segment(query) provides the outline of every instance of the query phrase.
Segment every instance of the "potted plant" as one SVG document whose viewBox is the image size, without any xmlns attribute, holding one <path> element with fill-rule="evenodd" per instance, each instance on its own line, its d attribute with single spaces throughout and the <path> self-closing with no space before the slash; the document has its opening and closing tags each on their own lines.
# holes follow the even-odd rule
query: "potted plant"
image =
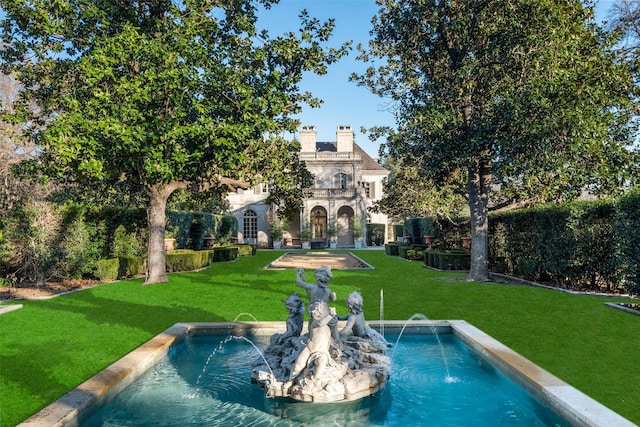
<svg viewBox="0 0 640 427">
<path fill-rule="evenodd" d="M 288 227 L 288 222 L 278 218 L 270 222 L 269 228 L 270 234 L 272 238 L 273 244 L 273 249 L 281 249 L 282 239 L 285 231 Z"/>
<path fill-rule="evenodd" d="M 362 248 L 362 239 L 364 232 L 364 230 L 361 219 L 354 216 L 351 219 L 351 230 L 354 241 L 355 248 Z"/>
<path fill-rule="evenodd" d="M 305 224 L 301 230 L 299 231 L 298 236 L 301 240 L 302 249 L 309 249 L 310 247 L 310 239 L 312 236 L 312 232 L 308 224 Z"/>
<path fill-rule="evenodd" d="M 336 217 L 333 217 L 327 229 L 327 234 L 330 239 L 330 248 L 334 250 L 337 246 L 337 239 L 336 241 L 337 236 L 341 233 L 341 227 Z"/>
</svg>

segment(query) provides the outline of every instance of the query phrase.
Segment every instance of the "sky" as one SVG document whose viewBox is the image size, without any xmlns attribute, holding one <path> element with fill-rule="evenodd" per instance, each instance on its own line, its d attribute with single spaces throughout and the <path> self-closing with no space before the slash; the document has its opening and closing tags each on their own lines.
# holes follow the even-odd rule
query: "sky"
<svg viewBox="0 0 640 427">
<path fill-rule="evenodd" d="M 356 60 L 358 43 L 366 44 L 370 37 L 369 33 L 372 27 L 371 20 L 378 10 L 374 0 L 280 0 L 279 4 L 275 5 L 259 17 L 259 25 L 267 28 L 273 37 L 286 31 L 297 30 L 300 22 L 298 17 L 300 10 L 307 9 L 310 16 L 324 21 L 330 18 L 335 18 L 335 29 L 329 45 L 337 47 L 346 41 L 353 40 L 353 49 L 337 63 L 330 66 L 326 75 L 306 74 L 299 88 L 304 92 L 308 90 L 316 97 L 325 101 L 320 108 L 303 107 L 303 112 L 297 116 L 302 125 L 315 125 L 317 132 L 317 140 L 324 142 L 336 140 L 336 128 L 341 125 L 350 125 L 354 129 L 355 141 L 372 157 L 377 158 L 379 144 L 370 141 L 367 136 L 360 132 L 361 125 L 367 128 L 374 126 L 394 125 L 394 121 L 388 105 L 389 101 L 373 94 L 367 89 L 349 81 L 349 76 L 354 72 L 363 72 L 368 67 L 365 63 Z"/>
<path fill-rule="evenodd" d="M 297 116 L 302 125 L 315 125 L 317 132 L 317 141 L 336 141 L 336 128 L 341 125 L 351 125 L 354 130 L 356 143 L 374 158 L 378 158 L 379 141 L 373 142 L 360 132 L 361 127 L 369 128 L 375 126 L 395 126 L 390 101 L 373 94 L 367 89 L 349 81 L 349 76 L 354 72 L 362 73 L 368 67 L 365 63 L 356 60 L 358 43 L 366 44 L 369 39 L 372 27 L 371 20 L 378 10 L 375 0 L 281 0 L 268 11 L 261 14 L 258 23 L 268 29 L 272 37 L 279 35 L 286 31 L 296 31 L 299 27 L 299 11 L 306 8 L 311 17 L 315 17 L 323 21 L 331 18 L 335 18 L 335 29 L 329 44 L 336 47 L 349 40 L 353 40 L 353 48 L 349 55 L 330 67 L 325 76 L 306 75 L 299 88 L 304 92 L 308 90 L 316 97 L 325 101 L 320 108 L 303 107 L 303 112 Z M 608 11 L 616 0 L 598 0 L 596 7 L 596 19 L 600 21 L 606 18 Z"/>
</svg>

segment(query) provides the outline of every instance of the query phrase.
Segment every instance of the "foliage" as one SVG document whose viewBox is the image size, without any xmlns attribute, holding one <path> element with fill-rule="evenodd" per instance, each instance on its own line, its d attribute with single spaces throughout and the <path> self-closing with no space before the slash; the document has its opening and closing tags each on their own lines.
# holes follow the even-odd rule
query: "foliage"
<svg viewBox="0 0 640 427">
<path fill-rule="evenodd" d="M 255 257 L 243 257 L 232 263 L 213 264 L 208 269 L 195 273 L 171 275 L 171 286 L 140 286 L 142 279 L 116 282 L 45 301 L 21 301 L 23 309 L 4 314 L 0 323 L 0 364 L 12 369 L 3 369 L 0 384 L 3 405 L 12 410 L 0 412 L 0 425 L 15 425 L 137 347 L 176 323 L 188 320 L 198 322 L 233 321 L 239 313 L 250 312 L 260 321 L 282 321 L 288 316 L 282 302 L 297 288 L 291 270 L 264 270 L 279 254 L 259 250 Z M 335 270 L 329 286 L 342 302 L 351 291 L 359 291 L 365 300 L 364 315 L 369 322 L 378 319 L 380 290 L 384 289 L 385 320 L 406 320 L 415 313 L 425 313 L 430 319 L 464 319 L 553 374 L 635 423 L 640 423 L 640 392 L 636 372 L 640 343 L 637 338 L 638 317 L 604 306 L 605 302 L 623 299 L 572 295 L 537 288 L 490 283 L 462 282 L 463 275 L 426 269 L 422 265 L 387 256 L 381 251 L 361 250 L 356 254 L 376 269 L 352 271 Z M 340 316 L 349 313 L 344 304 L 335 304 Z"/>
<path fill-rule="evenodd" d="M 385 254 L 388 255 L 398 256 L 399 252 L 400 242 L 391 242 L 386 244 L 385 245 Z"/>
<path fill-rule="evenodd" d="M 350 231 L 354 239 L 359 240 L 357 239 L 363 238 L 362 237 L 364 233 L 364 227 L 362 221 L 362 219 L 357 216 L 352 216 L 350 219 Z"/>
<path fill-rule="evenodd" d="M 273 240 L 277 241 L 282 239 L 285 231 L 287 230 L 289 226 L 288 222 L 281 218 L 276 218 L 271 220 L 269 224 L 269 231 Z"/>
<path fill-rule="evenodd" d="M 134 257 L 142 255 L 141 254 L 138 240 L 134 233 L 128 233 L 123 225 L 119 225 L 115 230 L 113 248 L 113 256 L 118 257 Z"/>
<path fill-rule="evenodd" d="M 425 242 L 425 236 L 435 236 L 439 225 L 434 218 L 411 218 L 404 221 L 404 227 L 403 236 L 411 236 L 411 242 L 415 244 L 420 244 Z"/>
<path fill-rule="evenodd" d="M 33 283 L 37 286 L 43 286 L 46 280 L 56 275 L 56 267 L 62 255 L 59 243 L 62 218 L 58 209 L 50 203 L 42 202 L 36 202 L 14 208 L 6 219 L 2 242 L 4 261 L 9 267 L 13 280 L 21 282 L 28 282 Z"/>
<path fill-rule="evenodd" d="M 452 174 L 446 184 L 439 184 L 430 179 L 420 176 L 419 169 L 408 162 L 382 155 L 384 159 L 384 166 L 390 169 L 390 176 L 383 181 L 383 198 L 374 201 L 374 205 L 370 209 L 375 212 L 382 212 L 393 218 L 400 220 L 417 216 L 425 216 L 439 218 L 447 218 L 459 215 L 465 211 L 466 197 L 459 189 L 465 187 L 459 183 L 462 177 L 458 174 Z M 391 128 L 387 130 L 389 140 L 397 136 Z M 372 135 L 377 136 L 378 132 Z"/>
<path fill-rule="evenodd" d="M 619 250 L 619 254 L 625 275 L 624 280 L 624 285 L 628 292 L 633 295 L 640 296 L 640 190 L 636 190 L 625 196 L 620 199 L 618 212 L 615 223 L 616 231 L 618 233 L 617 240 L 620 244 Z"/>
<path fill-rule="evenodd" d="M 194 192 L 186 189 L 176 190 L 169 198 L 167 202 L 167 210 L 199 212 L 206 212 L 216 214 L 221 214 L 229 210 L 229 204 L 226 198 L 228 192 L 228 188 L 219 187 L 200 192 Z"/>
<path fill-rule="evenodd" d="M 200 251 L 186 250 L 176 250 L 166 254 L 167 266 L 169 272 L 194 271 L 205 267 L 209 265 L 213 258 L 213 251 L 209 250 Z"/>
<path fill-rule="evenodd" d="M 575 202 L 570 204 L 552 205 L 491 215 L 491 229 L 490 250 L 493 266 L 499 272 L 550 283 L 563 288 L 575 289 L 614 290 L 624 285 L 631 294 L 638 281 L 636 276 L 638 255 L 637 244 L 640 234 L 636 218 L 640 212 L 637 204 L 640 197 L 636 191 L 617 200 L 590 202 Z"/>
<path fill-rule="evenodd" d="M 119 274 L 119 258 L 111 258 L 109 259 L 102 259 L 97 261 L 95 267 L 95 276 L 99 279 L 103 281 L 111 281 L 117 279 Z"/>
<path fill-rule="evenodd" d="M 228 246 L 226 247 L 216 247 L 214 251 L 213 262 L 234 261 L 237 257 L 240 249 L 236 246 Z"/>
<path fill-rule="evenodd" d="M 233 246 L 238 248 L 238 256 L 255 256 L 257 251 L 257 246 L 254 244 L 238 244 Z"/>
<path fill-rule="evenodd" d="M 468 270 L 470 266 L 470 256 L 469 252 L 462 250 L 457 251 L 456 250 L 442 252 L 438 251 L 428 251 L 424 252 L 424 259 L 425 265 L 442 270 Z"/>
<path fill-rule="evenodd" d="M 145 273 L 145 263 L 143 259 L 139 257 L 135 256 L 122 256 L 118 258 L 118 278 L 125 278 L 136 277 Z"/>
<path fill-rule="evenodd" d="M 367 246 L 380 246 L 384 244 L 385 240 L 385 236 L 386 224 L 368 223 L 367 226 Z"/>
<path fill-rule="evenodd" d="M 100 247 L 101 242 L 96 239 L 97 232 L 92 226 L 85 221 L 82 210 L 76 210 L 77 216 L 70 209 L 66 209 L 61 232 L 61 240 L 59 244 L 61 255 L 57 268 L 57 274 L 58 278 L 67 278 L 71 277 L 76 278 L 86 277 L 92 275 L 95 266 L 95 262 L 99 259 L 101 254 Z"/>
<path fill-rule="evenodd" d="M 311 227 L 308 221 L 305 221 L 303 225 L 301 230 L 298 233 L 298 237 L 299 237 L 303 240 L 308 241 L 312 236 L 312 232 Z"/>
<path fill-rule="evenodd" d="M 584 7 L 580 0 L 557 2 L 549 0 L 503 0 L 488 2 L 442 2 L 381 0 L 368 49 L 361 49 L 360 60 L 379 64 L 352 78 L 379 95 L 392 98 L 396 103 L 397 130 L 387 139 L 382 151 L 390 158 L 401 159 L 404 165 L 413 165 L 423 177 L 437 185 L 451 184 L 451 177 L 465 177 L 473 242 L 470 279 L 482 280 L 488 279 L 488 209 L 490 200 L 496 205 L 536 203 L 574 198 L 586 189 L 594 193 L 616 194 L 625 185 L 633 185 L 638 175 L 637 153 L 630 151 L 633 83 L 628 67 L 616 59 L 616 39 L 608 36 L 595 24 L 592 7 Z"/>
<path fill-rule="evenodd" d="M 347 51 L 348 44 L 335 48 L 326 46 L 333 30 L 333 21 L 322 22 L 301 11 L 300 32 L 273 37 L 257 23 L 257 7 L 270 8 L 271 0 L 220 2 L 183 1 L 135 2 L 66 0 L 58 2 L 8 0 L 4 2 L 2 65 L 6 72 L 16 72 L 24 88 L 16 104 L 14 119 L 25 124 L 24 136 L 41 147 L 41 157 L 29 165 L 35 170 L 46 168 L 49 175 L 72 176 L 77 183 L 118 182 L 145 193 L 149 225 L 149 283 L 166 281 L 163 245 L 166 202 L 172 193 L 182 188 L 201 192 L 215 187 L 246 188 L 259 180 L 293 181 L 286 176 L 298 162 L 289 143 L 279 136 L 284 131 L 294 132 L 298 124 L 294 117 L 305 104 L 316 106 L 321 102 L 308 93 L 300 93 L 299 85 L 305 73 L 321 75 Z M 37 112 L 26 107 L 37 104 Z"/>
</svg>

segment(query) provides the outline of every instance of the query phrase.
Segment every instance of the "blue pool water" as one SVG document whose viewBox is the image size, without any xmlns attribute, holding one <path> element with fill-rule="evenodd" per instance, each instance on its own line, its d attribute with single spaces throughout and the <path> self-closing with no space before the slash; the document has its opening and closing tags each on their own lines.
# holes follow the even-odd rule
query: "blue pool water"
<svg viewBox="0 0 640 427">
<path fill-rule="evenodd" d="M 569 426 L 564 421 L 453 336 L 441 335 L 439 341 L 432 335 L 405 335 L 389 353 L 393 356 L 391 378 L 383 391 L 374 396 L 357 401 L 327 404 L 302 403 L 278 398 L 267 398 L 264 391 L 250 382 L 251 364 L 258 355 L 251 344 L 241 340 L 232 340 L 220 346 L 225 337 L 191 337 L 174 348 L 166 358 L 86 420 L 81 426 L 302 426 L 492 426 Z M 267 338 L 251 338 L 258 347 L 266 347 Z M 386 337 L 392 343 L 398 337 Z"/>
</svg>

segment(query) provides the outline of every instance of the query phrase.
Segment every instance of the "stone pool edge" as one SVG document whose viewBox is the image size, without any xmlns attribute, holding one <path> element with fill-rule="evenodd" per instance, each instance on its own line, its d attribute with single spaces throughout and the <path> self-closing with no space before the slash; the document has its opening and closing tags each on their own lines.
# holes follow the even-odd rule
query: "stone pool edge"
<svg viewBox="0 0 640 427">
<path fill-rule="evenodd" d="M 439 334 L 451 333 L 534 396 L 554 410 L 574 426 L 604 426 L 631 427 L 636 425 L 533 363 L 467 322 L 460 320 L 420 321 L 400 321 L 368 322 L 371 327 L 392 334 L 432 334 L 435 330 Z M 90 408 L 108 401 L 168 354 L 170 349 L 190 335 L 271 335 L 286 329 L 286 322 L 235 322 L 195 323 L 177 323 L 131 352 L 23 422 L 17 427 L 75 427 L 80 425 L 91 412 Z"/>
</svg>

